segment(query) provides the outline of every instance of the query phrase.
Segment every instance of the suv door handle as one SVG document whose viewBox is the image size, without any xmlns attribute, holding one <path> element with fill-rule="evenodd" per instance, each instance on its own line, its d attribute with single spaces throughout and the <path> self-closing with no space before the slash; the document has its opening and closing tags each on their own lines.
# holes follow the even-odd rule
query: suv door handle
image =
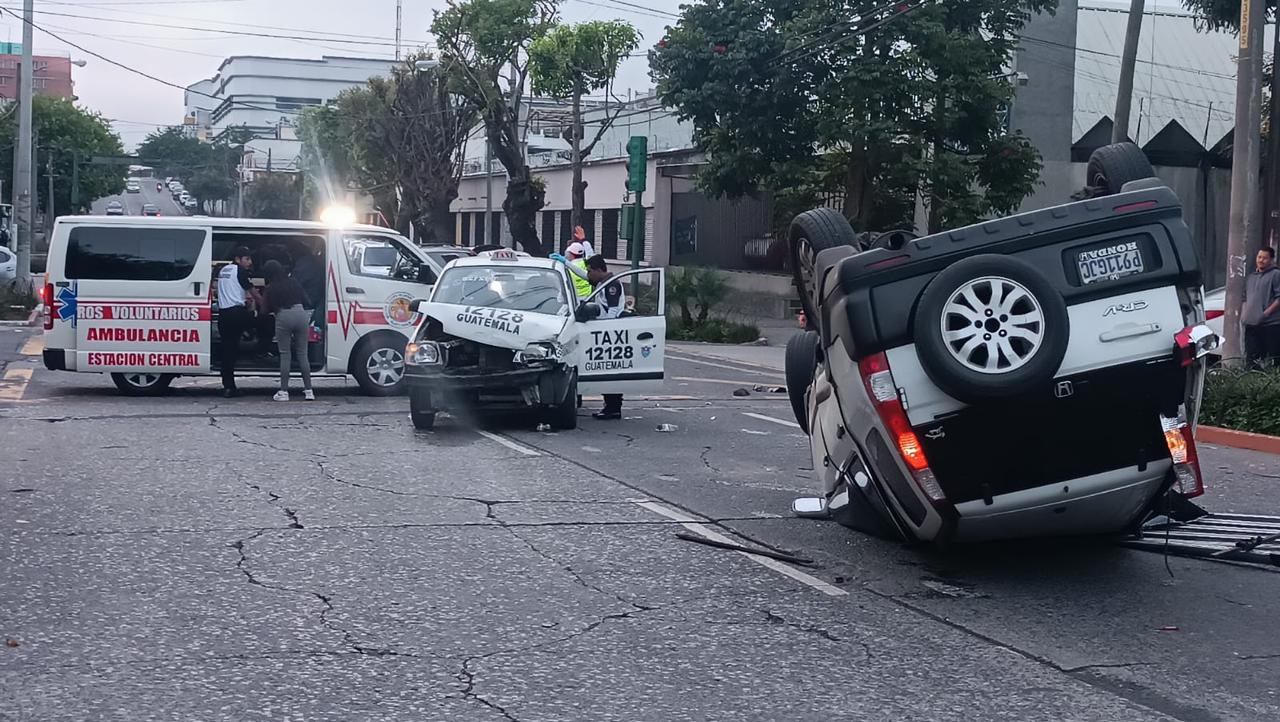
<svg viewBox="0 0 1280 722">
<path fill-rule="evenodd" d="M 349 286 L 345 288 L 345 292 L 349 294 L 355 294 L 359 295 L 365 293 L 364 289 L 357 287 Z"/>
<path fill-rule="evenodd" d="M 1104 332 L 1098 337 L 1101 342 L 1105 343 L 1157 333 L 1161 331 L 1161 326 L 1156 323 L 1138 325 L 1130 323 L 1118 326 L 1109 331 Z"/>
</svg>

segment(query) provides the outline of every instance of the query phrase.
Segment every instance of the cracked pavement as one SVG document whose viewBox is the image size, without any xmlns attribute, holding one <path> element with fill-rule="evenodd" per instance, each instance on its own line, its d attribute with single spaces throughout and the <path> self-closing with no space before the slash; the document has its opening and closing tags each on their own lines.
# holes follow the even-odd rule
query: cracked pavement
<svg viewBox="0 0 1280 722">
<path fill-rule="evenodd" d="M 432 434 L 412 431 L 403 399 L 367 399 L 342 382 L 323 382 L 316 403 L 273 404 L 267 382 L 247 382 L 248 397 L 226 403 L 206 384 L 183 381 L 164 399 L 125 399 L 114 394 L 105 378 L 42 373 L 35 376 L 26 402 L 0 408 L 0 441 L 6 474 L 0 487 L 1 636 L 17 645 L 0 647 L 0 720 L 679 720 L 1251 720 L 1280 718 L 1280 639 L 1269 633 L 1280 604 L 1280 575 L 1208 562 L 1172 559 L 1094 541 L 1025 543 L 940 552 L 881 542 L 831 524 L 792 519 L 788 500 L 811 487 L 804 437 L 791 428 L 746 417 L 745 411 L 788 420 L 786 400 L 775 395 L 731 396 L 732 384 L 668 382 L 668 393 L 693 400 L 627 400 L 626 421 L 610 424 L 584 418 L 579 432 L 538 433 L 526 419 L 499 421 L 491 430 L 532 453 L 521 453 L 446 418 Z M 1221 481 L 1206 503 L 1279 514 L 1272 457 L 1206 448 L 1204 463 Z M 834 597 L 742 555 L 676 539 L 683 525 L 640 504 L 655 501 L 740 541 L 815 559 L 809 575 L 848 594 Z M 768 371 L 734 366 L 716 370 L 747 388 L 776 382 Z M 706 370 L 672 360 L 668 375 L 694 378 Z"/>
</svg>

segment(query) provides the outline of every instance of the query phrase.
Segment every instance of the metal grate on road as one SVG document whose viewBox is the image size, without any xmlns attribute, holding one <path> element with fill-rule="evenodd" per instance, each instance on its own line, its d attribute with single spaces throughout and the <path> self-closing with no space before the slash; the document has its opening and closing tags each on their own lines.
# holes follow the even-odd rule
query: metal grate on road
<svg viewBox="0 0 1280 722">
<path fill-rule="evenodd" d="M 1124 541 L 1124 545 L 1133 548 L 1192 557 L 1205 557 L 1280 567 L 1280 517 L 1232 514 L 1209 514 L 1193 521 L 1151 524 L 1145 527 L 1141 536 Z"/>
</svg>

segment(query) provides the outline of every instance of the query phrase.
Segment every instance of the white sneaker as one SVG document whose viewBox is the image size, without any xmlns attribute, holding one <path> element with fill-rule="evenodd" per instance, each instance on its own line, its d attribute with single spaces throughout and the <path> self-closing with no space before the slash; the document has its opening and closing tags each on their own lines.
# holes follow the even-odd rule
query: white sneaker
<svg viewBox="0 0 1280 722">
<path fill-rule="evenodd" d="M 286 402 L 290 400 L 290 396 L 288 391 L 280 390 L 273 396 L 273 400 L 279 402 Z"/>
<path fill-rule="evenodd" d="M 304 392 L 304 399 L 308 401 L 315 401 L 315 396 L 314 391 L 310 389 L 306 389 Z"/>
</svg>

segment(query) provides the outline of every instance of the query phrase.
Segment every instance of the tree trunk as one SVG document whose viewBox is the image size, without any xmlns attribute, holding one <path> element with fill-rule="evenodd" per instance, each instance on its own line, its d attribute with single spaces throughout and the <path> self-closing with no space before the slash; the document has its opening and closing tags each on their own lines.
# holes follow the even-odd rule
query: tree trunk
<svg viewBox="0 0 1280 722">
<path fill-rule="evenodd" d="M 415 225 L 420 237 L 425 242 L 444 245 L 454 245 L 456 235 L 454 222 L 450 210 L 451 201 L 443 197 L 424 201 L 422 208 L 422 213 Z"/>
<path fill-rule="evenodd" d="M 573 226 L 582 226 L 585 208 L 585 191 L 586 185 L 583 179 L 583 158 L 581 150 L 582 138 L 582 110 L 581 106 L 582 88 L 575 88 L 572 101 L 571 148 L 571 162 L 572 172 L 571 191 L 572 199 L 571 222 Z"/>
<path fill-rule="evenodd" d="M 870 168 L 868 155 L 864 141 L 859 140 L 850 151 L 844 182 L 844 204 L 843 213 L 855 229 L 861 231 L 866 229 L 870 213 L 868 198 Z"/>
<path fill-rule="evenodd" d="M 536 213 L 544 206 L 545 192 L 533 182 L 532 175 L 521 150 L 517 125 L 513 120 L 507 117 L 504 109 L 496 124 L 492 118 L 486 120 L 487 130 L 494 155 L 506 170 L 508 175 L 507 194 L 502 204 L 513 240 L 523 250 L 531 255 L 545 257 L 549 252 L 539 239 L 536 226 Z M 490 243 L 496 243 L 498 239 L 491 239 Z"/>
</svg>

